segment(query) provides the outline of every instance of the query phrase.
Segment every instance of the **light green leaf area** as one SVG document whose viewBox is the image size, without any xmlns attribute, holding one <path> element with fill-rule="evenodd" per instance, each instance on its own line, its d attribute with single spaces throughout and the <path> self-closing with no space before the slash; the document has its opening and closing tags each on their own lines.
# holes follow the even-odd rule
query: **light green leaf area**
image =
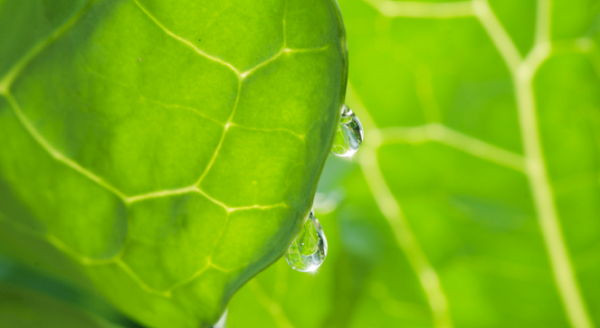
<svg viewBox="0 0 600 328">
<path fill-rule="evenodd" d="M 330 149 L 345 90 L 346 66 L 345 42 L 337 3 L 330 0 L 218 0 L 190 1 L 128 0 L 5 0 L 0 2 L 0 252 L 95 289 L 127 314 L 149 327 L 207 327 L 217 321 L 233 293 L 247 280 L 281 256 L 307 217 L 323 164 Z"/>
<path fill-rule="evenodd" d="M 52 298 L 10 285 L 0 285 L 0 321 L 3 327 L 37 328 L 41 327 L 48 328 L 119 328 L 117 326 L 100 319 L 77 310 Z"/>
<path fill-rule="evenodd" d="M 350 172 L 339 185 L 346 197 L 330 215 L 318 214 L 326 233 L 336 236 L 330 244 L 331 255 L 317 274 L 274 278 L 277 269 L 271 269 L 243 289 L 231 303 L 230 322 L 240 321 L 232 316 L 252 299 L 265 303 L 261 315 L 272 324 L 260 327 L 426 327 L 446 328 L 565 327 L 583 328 L 600 327 L 600 77 L 600 2 L 579 0 L 416 2 L 345 0 L 340 1 L 348 36 L 350 70 L 348 104 L 361 117 L 365 130 L 365 143 L 352 160 Z M 334 194 L 336 189 L 323 188 L 324 195 Z M 341 164 L 334 160 L 332 172 Z M 305 285 L 299 290 L 291 286 Z"/>
</svg>

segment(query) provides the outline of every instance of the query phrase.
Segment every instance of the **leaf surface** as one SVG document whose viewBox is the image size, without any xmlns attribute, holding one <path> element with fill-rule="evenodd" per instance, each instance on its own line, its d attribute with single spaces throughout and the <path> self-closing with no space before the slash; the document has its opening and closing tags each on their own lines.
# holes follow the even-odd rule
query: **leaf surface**
<svg viewBox="0 0 600 328">
<path fill-rule="evenodd" d="M 331 0 L 205 1 L 110 0 L 46 1 L 0 0 L 0 31 L 0 55 L 0 249 L 6 254 L 94 288 L 129 315 L 151 327 L 206 327 L 217 321 L 230 297 L 244 282 L 282 255 L 307 215 L 339 115 L 345 86 L 346 64 L 343 31 L 337 5 Z"/>
<path fill-rule="evenodd" d="M 280 310 L 272 312 L 266 305 L 260 315 L 276 323 L 270 327 L 478 327 L 599 327 L 600 319 L 598 288 L 600 226 L 597 219 L 600 212 L 600 77 L 599 1 L 419 1 L 415 2 L 346 0 L 340 2 L 347 29 L 350 54 L 350 90 L 347 103 L 362 118 L 366 140 L 342 183 L 346 196 L 333 214 L 319 217 L 326 232 L 339 231 L 337 242 L 330 243 L 331 256 L 316 277 L 290 276 L 274 280 L 275 269 L 270 269 L 238 294 L 230 309 L 230 322 L 241 322 L 233 317 L 242 304 L 266 295 Z M 304 285 L 302 290 L 289 289 L 295 284 Z"/>
</svg>

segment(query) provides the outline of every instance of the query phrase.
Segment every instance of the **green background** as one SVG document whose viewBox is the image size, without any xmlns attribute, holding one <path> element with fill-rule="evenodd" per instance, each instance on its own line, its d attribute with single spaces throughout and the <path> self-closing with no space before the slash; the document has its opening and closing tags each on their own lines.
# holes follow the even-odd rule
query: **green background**
<svg viewBox="0 0 600 328">
<path fill-rule="evenodd" d="M 360 117 L 365 128 L 365 144 L 351 160 L 330 157 L 323 172 L 314 206 L 329 241 L 329 257 L 315 274 L 294 273 L 282 259 L 244 286 L 229 304 L 227 327 L 307 328 L 318 327 L 433 327 L 437 328 L 546 327 L 600 327 L 600 52 L 600 1 L 576 0 L 400 1 L 339 0 L 348 36 L 349 80 L 346 102 Z M 86 310 L 109 317 L 109 306 L 93 306 Z M 80 307 L 85 302 L 62 298 Z M 11 284 L 32 285 L 28 281 Z"/>
</svg>

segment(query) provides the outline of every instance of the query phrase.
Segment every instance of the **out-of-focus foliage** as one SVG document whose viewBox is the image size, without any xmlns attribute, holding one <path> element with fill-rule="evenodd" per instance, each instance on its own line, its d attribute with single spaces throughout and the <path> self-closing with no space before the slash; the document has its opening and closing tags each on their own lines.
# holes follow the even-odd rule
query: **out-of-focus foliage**
<svg viewBox="0 0 600 328">
<path fill-rule="evenodd" d="M 87 315 L 60 302 L 53 298 L 35 293 L 31 291 L 13 286 L 0 284 L 0 318 L 2 318 L 2 327 L 9 327 L 32 328 L 80 328 L 84 327 L 91 328 L 118 328 L 118 327 L 93 316 Z"/>
<path fill-rule="evenodd" d="M 460 328 L 565 327 L 588 328 L 600 325 L 600 1 L 576 0 L 507 0 L 439 2 L 339 0 L 347 29 L 350 58 L 350 86 L 347 103 L 363 120 L 366 142 L 350 163 L 332 159 L 325 170 L 321 190 L 328 202 L 317 202 L 317 214 L 330 240 L 330 256 L 316 275 L 292 273 L 282 261 L 257 277 L 235 296 L 229 310 L 229 328 L 254 327 L 306 328 L 323 327 L 453 327 Z M 327 213 L 343 195 L 334 212 Z"/>
<path fill-rule="evenodd" d="M 14 295 L 23 294 L 23 299 L 30 299 L 25 295 L 39 295 L 34 299 L 48 299 L 48 303 L 54 303 L 60 308 L 69 308 L 71 312 L 82 312 L 81 317 L 89 318 L 100 324 L 109 323 L 120 328 L 141 328 L 141 326 L 127 317 L 106 300 L 98 295 L 64 280 L 54 277 L 32 267 L 25 266 L 0 256 L 0 285 L 7 290 L 14 291 Z M 44 322 L 46 315 L 58 325 L 64 315 L 57 311 L 59 315 L 48 312 L 34 310 L 30 311 L 38 313 L 33 322 Z M 12 317 L 12 310 L 8 310 L 14 305 L 7 301 L 0 304 L 0 322 L 10 321 L 8 317 Z M 23 308 L 30 307 L 34 308 L 38 302 L 23 301 L 19 307 Z M 11 328 L 11 325 L 5 324 L 6 327 Z M 20 327 L 18 324 L 13 327 Z"/>
<path fill-rule="evenodd" d="M 342 23 L 337 4 L 332 0 L 0 0 L 0 252 L 36 268 L 41 268 L 96 291 L 133 318 L 150 327 L 208 327 L 218 320 L 232 294 L 244 283 L 283 254 L 309 212 L 319 176 L 330 149 L 343 100 L 347 64 Z M 11 321 L 0 314 L 0 328 Z"/>
</svg>

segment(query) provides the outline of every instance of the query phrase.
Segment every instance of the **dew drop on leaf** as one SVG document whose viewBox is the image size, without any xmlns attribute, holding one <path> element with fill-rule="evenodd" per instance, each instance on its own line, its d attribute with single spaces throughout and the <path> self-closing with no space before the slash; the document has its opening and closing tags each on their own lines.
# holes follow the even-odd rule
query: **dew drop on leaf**
<svg viewBox="0 0 600 328">
<path fill-rule="evenodd" d="M 333 154 L 339 157 L 350 157 L 358 150 L 363 141 L 363 136 L 364 134 L 361 122 L 356 115 L 348 106 L 344 104 L 342 110 L 340 121 L 336 133 L 332 150 Z"/>
<path fill-rule="evenodd" d="M 285 255 L 288 264 L 295 270 L 302 272 L 313 272 L 317 270 L 326 258 L 327 252 L 327 241 L 323 230 L 312 209 L 301 231 L 288 249 Z"/>
</svg>

